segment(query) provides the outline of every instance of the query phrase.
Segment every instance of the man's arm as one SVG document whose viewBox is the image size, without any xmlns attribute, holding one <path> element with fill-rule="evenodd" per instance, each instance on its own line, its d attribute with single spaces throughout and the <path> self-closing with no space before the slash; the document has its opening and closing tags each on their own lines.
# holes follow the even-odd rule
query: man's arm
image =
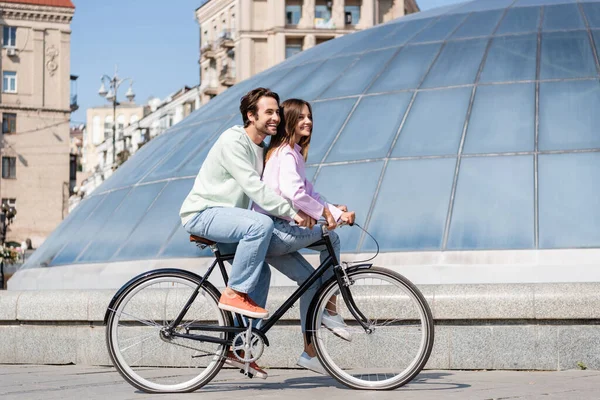
<svg viewBox="0 0 600 400">
<path fill-rule="evenodd" d="M 261 181 L 260 177 L 252 164 L 249 160 L 250 155 L 246 152 L 246 148 L 240 143 L 236 141 L 232 141 L 226 145 L 222 147 L 221 154 L 222 163 L 227 170 L 240 186 L 249 198 L 257 204 L 264 210 L 274 216 L 283 216 L 295 219 L 297 213 L 288 201 L 279 196 L 270 188 Z"/>
</svg>

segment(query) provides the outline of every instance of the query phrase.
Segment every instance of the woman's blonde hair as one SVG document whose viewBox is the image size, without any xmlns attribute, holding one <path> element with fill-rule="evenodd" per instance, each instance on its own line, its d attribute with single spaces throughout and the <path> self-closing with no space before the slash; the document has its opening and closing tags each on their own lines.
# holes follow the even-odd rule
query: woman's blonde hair
<svg viewBox="0 0 600 400">
<path fill-rule="evenodd" d="M 298 99 L 288 99 L 281 104 L 280 109 L 280 115 L 281 119 L 276 136 L 272 136 L 265 159 L 265 163 L 269 159 L 276 150 L 282 146 L 287 145 L 294 146 L 294 136 L 296 127 L 305 104 L 308 108 L 309 112 L 309 116 L 312 122 L 312 109 L 310 103 L 304 100 Z M 306 162 L 308 155 L 309 146 L 312 134 L 311 136 L 301 138 L 298 144 L 301 149 L 300 151 Z"/>
</svg>

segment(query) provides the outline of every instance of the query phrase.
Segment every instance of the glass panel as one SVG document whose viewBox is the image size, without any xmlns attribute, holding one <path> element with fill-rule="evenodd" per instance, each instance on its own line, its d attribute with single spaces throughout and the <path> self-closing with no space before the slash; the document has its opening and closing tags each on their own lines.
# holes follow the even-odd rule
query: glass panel
<svg viewBox="0 0 600 400">
<path fill-rule="evenodd" d="M 379 35 L 379 29 L 370 29 L 365 31 L 360 31 L 353 33 L 354 39 L 351 43 L 346 46 L 342 48 L 338 48 L 337 51 L 332 51 L 331 55 L 338 55 L 343 54 L 358 53 L 376 49 L 373 45 L 376 41 L 376 39 Z"/>
<path fill-rule="evenodd" d="M 539 248 L 567 248 L 600 247 L 600 208 L 598 204 L 600 185 L 598 185 L 600 166 L 600 153 L 581 153 L 577 154 L 555 154 L 539 156 Z"/>
<path fill-rule="evenodd" d="M 485 157 L 463 158 L 461 162 L 448 239 L 447 249 L 526 249 L 534 247 L 534 179 L 533 156 L 512 156 L 508 157 Z"/>
<path fill-rule="evenodd" d="M 515 0 L 485 0 L 483 1 L 473 1 L 467 2 L 467 4 L 452 11 L 453 12 L 458 12 L 462 13 L 469 12 L 475 12 L 489 10 L 499 9 L 503 9 L 510 6 Z"/>
<path fill-rule="evenodd" d="M 424 28 L 433 22 L 433 20 L 419 20 L 415 21 L 411 21 L 397 24 L 390 24 L 372 29 L 377 29 L 377 40 L 371 43 L 372 48 L 380 48 L 403 45 Z"/>
<path fill-rule="evenodd" d="M 480 82 L 496 82 L 526 80 L 534 80 L 536 75 L 537 34 L 527 34 L 529 35 L 510 36 L 494 37 L 486 58 L 485 64 L 480 78 Z"/>
<path fill-rule="evenodd" d="M 392 157 L 407 156 L 444 155 L 457 154 L 460 141 L 464 127 L 465 118 L 472 90 L 471 88 L 457 88 L 451 89 L 419 92 L 411 109 L 392 153 Z"/>
<path fill-rule="evenodd" d="M 159 257 L 163 258 L 186 257 L 190 258 L 197 257 L 210 257 L 214 254 L 211 249 L 207 247 L 202 250 L 189 240 L 190 235 L 180 223 L 177 227 L 175 232 L 162 252 Z"/>
<path fill-rule="evenodd" d="M 320 163 L 340 129 L 357 100 L 356 98 L 343 99 L 323 102 L 315 102 L 312 106 L 314 126 L 314 130 L 312 135 L 307 163 Z"/>
<path fill-rule="evenodd" d="M 363 93 L 367 87 L 387 63 L 398 49 L 392 48 L 390 49 L 368 53 L 363 56 L 354 64 L 345 71 L 319 98 L 333 98 L 359 94 Z"/>
<path fill-rule="evenodd" d="M 349 57 L 341 57 L 328 60 L 304 81 L 302 85 L 294 90 L 293 95 L 297 98 L 304 99 L 309 101 L 315 99 L 318 94 L 320 93 L 348 68 L 356 59 L 356 57 L 351 56 Z"/>
<path fill-rule="evenodd" d="M 517 7 L 540 6 L 545 6 L 555 4 L 576 3 L 576 0 L 517 0 L 513 7 Z"/>
<path fill-rule="evenodd" d="M 539 108 L 539 150 L 561 150 L 595 148 L 600 148 L 600 136 L 597 131 L 600 124 L 600 83 L 596 80 L 583 81 L 553 82 L 540 84 Z"/>
<path fill-rule="evenodd" d="M 557 5 L 544 7 L 544 13 L 542 29 L 544 31 L 552 30 L 575 29 L 585 29 L 585 26 L 577 4 L 563 4 L 561 5 Z"/>
<path fill-rule="evenodd" d="M 208 139 L 212 137 L 218 131 L 222 131 L 228 121 L 227 119 L 221 119 L 197 125 L 186 129 L 191 133 L 186 137 L 182 139 L 178 145 L 177 149 L 155 167 L 150 174 L 143 179 L 142 182 L 149 182 L 172 177 L 174 173 L 192 157 L 204 146 Z"/>
<path fill-rule="evenodd" d="M 542 35 L 541 50 L 541 68 L 540 79 L 551 79 L 595 76 L 597 73 L 595 62 L 587 32 L 585 31 L 573 31 L 571 32 L 555 32 L 545 33 Z"/>
<path fill-rule="evenodd" d="M 424 29 L 421 33 L 411 40 L 411 43 L 416 43 L 432 41 L 438 41 L 446 39 L 466 18 L 468 14 L 456 14 L 439 17 L 438 21 Z"/>
<path fill-rule="evenodd" d="M 418 87 L 433 60 L 439 51 L 441 43 L 405 46 L 392 60 L 386 69 L 377 79 L 373 85 L 369 88 L 368 92 L 373 93 L 400 90 Z"/>
<path fill-rule="evenodd" d="M 101 184 L 95 191 L 95 195 L 116 188 L 124 187 L 136 182 L 143 174 L 147 173 L 153 164 L 159 162 L 166 154 L 169 149 L 177 143 L 171 141 L 171 146 L 166 146 L 167 138 L 173 136 L 167 132 L 156 137 L 146 144 L 114 172 L 112 176 Z M 132 182 L 131 175 L 135 175 L 136 179 Z M 142 171 L 141 166 L 144 166 Z"/>
<path fill-rule="evenodd" d="M 409 91 L 393 94 L 364 97 L 358 105 L 327 158 L 327 162 L 345 161 L 385 157 L 388 153 L 392 142 L 396 134 L 412 95 Z M 369 136 L 368 132 L 376 133 Z"/>
<path fill-rule="evenodd" d="M 168 240 L 178 224 L 182 224 L 179 217 L 179 211 L 183 201 L 193 186 L 194 179 L 186 179 L 180 180 L 170 181 L 165 188 L 157 198 L 134 231 L 129 235 L 128 239 L 116 254 L 110 261 L 116 261 L 134 259 L 148 259 L 155 258 L 163 246 Z"/>
<path fill-rule="evenodd" d="M 588 24 L 592 28 L 600 28 L 600 3 L 596 2 L 592 3 L 582 4 L 582 7 L 586 16 Z"/>
<path fill-rule="evenodd" d="M 76 236 L 83 223 L 93 212 L 98 205 L 106 197 L 95 195 L 83 200 L 52 233 L 43 243 L 27 260 L 25 264 L 22 268 L 27 268 L 46 267 L 50 264 L 52 259 L 71 238 Z"/>
<path fill-rule="evenodd" d="M 534 32 L 538 30 L 540 19 L 540 12 L 541 8 L 537 7 L 528 7 L 524 8 L 510 8 L 503 19 L 496 33 L 496 34 L 517 33 Z"/>
<path fill-rule="evenodd" d="M 478 12 L 470 15 L 460 27 L 450 38 L 459 38 L 481 36 L 485 36 L 489 35 L 493 32 L 502 16 L 504 11 L 493 10 L 495 11 Z"/>
<path fill-rule="evenodd" d="M 390 161 L 387 167 L 369 225 L 366 229 L 378 240 L 381 251 L 416 250 L 436 250 L 441 248 L 456 162 L 455 157 L 445 159 L 429 159 Z M 370 237 L 365 237 L 361 251 L 374 251 L 376 247 Z"/>
<path fill-rule="evenodd" d="M 273 85 L 271 89 L 277 93 L 282 101 L 294 95 L 293 89 L 298 86 L 303 84 L 305 80 L 315 72 L 322 64 L 322 62 L 314 62 L 316 63 L 305 64 L 296 68 L 286 76 L 286 78 Z"/>
<path fill-rule="evenodd" d="M 475 97 L 467 132 L 463 153 L 487 153 L 533 151 L 535 138 L 534 126 L 535 122 L 535 84 L 520 84 L 518 85 L 506 85 L 478 86 Z"/>
<path fill-rule="evenodd" d="M 133 188 L 128 195 L 114 212 L 107 219 L 105 224 L 97 233 L 94 238 L 92 243 L 82 253 L 76 261 L 80 263 L 98 262 L 107 261 L 113 257 L 116 252 L 128 238 L 133 230 L 136 226 L 149 207 L 166 184 L 165 182 L 155 184 L 138 186 Z"/>
<path fill-rule="evenodd" d="M 194 151 L 192 158 L 188 159 L 174 175 L 178 177 L 189 176 L 195 176 L 197 175 L 206 156 L 216 141 L 224 131 L 235 125 L 243 125 L 241 114 L 238 114 L 230 119 L 228 123 L 225 124 L 220 128 L 205 142 Z"/>
<path fill-rule="evenodd" d="M 470 84 L 474 82 L 480 65 L 487 42 L 487 39 L 469 40 L 448 42 L 442 50 L 440 55 L 427 76 L 422 87 L 441 87 L 453 85 Z"/>
<path fill-rule="evenodd" d="M 103 228 L 107 220 L 123 200 L 129 191 L 129 188 L 112 192 L 106 195 L 104 200 L 94 211 L 94 216 L 88 220 L 81 226 L 76 235 L 70 237 L 67 244 L 57 255 L 52 261 L 52 265 L 69 264 L 74 263 L 78 255 L 93 241 L 93 246 L 97 245 L 95 238 L 98 231 Z"/>
<path fill-rule="evenodd" d="M 592 30 L 593 39 L 595 44 L 597 54 L 600 55 L 600 30 Z"/>
<path fill-rule="evenodd" d="M 332 166 L 324 166 L 317 177 L 315 189 L 333 204 L 346 204 L 349 210 L 356 212 L 356 222 L 363 227 L 370 208 L 380 176 L 383 165 L 382 161 L 374 162 Z M 336 231 L 340 237 L 342 252 L 353 252 L 357 251 L 358 242 L 363 231 L 356 227 L 343 227 Z"/>
</svg>

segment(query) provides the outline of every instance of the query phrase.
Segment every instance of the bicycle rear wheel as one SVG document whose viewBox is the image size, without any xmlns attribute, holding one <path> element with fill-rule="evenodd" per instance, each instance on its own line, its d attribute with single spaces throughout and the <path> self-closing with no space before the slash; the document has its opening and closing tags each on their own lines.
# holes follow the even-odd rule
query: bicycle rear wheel
<svg viewBox="0 0 600 400">
<path fill-rule="evenodd" d="M 312 339 L 318 356 L 325 369 L 338 381 L 354 389 L 389 390 L 397 388 L 409 382 L 423 369 L 430 355 L 434 339 L 434 327 L 430 308 L 419 290 L 409 281 L 398 273 L 382 268 L 373 267 L 347 272 L 352 284 L 349 288 L 357 308 L 367 318 L 370 334 L 353 317 L 343 299 L 336 279 L 329 281 L 315 298 L 309 315 L 312 326 Z M 347 330 L 351 335 L 351 341 L 346 341 L 339 337 L 321 323 L 323 312 L 333 296 L 337 296 L 336 306 L 337 312 L 344 320 Z"/>
<path fill-rule="evenodd" d="M 107 343 L 109 354 L 115 366 L 124 379 L 140 390 L 151 393 L 180 392 L 191 392 L 206 384 L 218 373 L 225 359 L 227 347 L 224 345 L 165 335 L 165 328 L 177 317 L 200 282 L 196 275 L 182 271 L 169 271 L 151 274 L 130 284 L 110 309 L 106 332 Z M 198 295 L 190 307 L 181 323 L 174 330 L 179 333 L 186 333 L 186 329 L 195 323 L 223 326 L 232 326 L 231 314 L 218 308 L 219 292 L 211 285 L 207 283 L 200 287 Z M 193 331 L 189 334 L 199 334 L 225 339 L 227 335 L 221 332 Z"/>
</svg>

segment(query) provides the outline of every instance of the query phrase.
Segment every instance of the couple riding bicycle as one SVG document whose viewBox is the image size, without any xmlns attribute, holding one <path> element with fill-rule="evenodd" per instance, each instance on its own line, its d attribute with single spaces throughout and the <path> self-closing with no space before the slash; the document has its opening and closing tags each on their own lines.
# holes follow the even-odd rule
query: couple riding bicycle
<svg viewBox="0 0 600 400">
<path fill-rule="evenodd" d="M 397 388 L 412 380 L 427 363 L 433 344 L 434 332 L 432 315 L 424 297 L 411 282 L 396 272 L 361 262 L 345 263 L 340 261 L 340 239 L 333 230 L 340 224 L 354 224 L 355 214 L 345 206 L 331 204 L 316 193 L 304 173 L 313 126 L 310 103 L 293 98 L 280 104 L 278 95 L 268 89 L 258 87 L 242 97 L 240 109 L 245 126 L 235 126 L 222 133 L 209 152 L 180 211 L 183 226 L 191 234 L 190 240 L 200 246 L 210 246 L 216 258 L 203 276 L 181 269 L 160 269 L 143 273 L 132 279 L 117 292 L 108 306 L 105 318 L 107 345 L 110 357 L 120 374 L 136 388 L 153 393 L 194 391 L 211 381 L 225 363 L 239 368 L 246 376 L 266 378 L 268 374 L 256 364 L 269 342 L 266 334 L 299 299 L 304 349 L 296 364 L 319 373 L 329 374 L 345 385 L 357 389 L 386 390 Z M 265 309 L 270 280 L 270 264 L 300 286 L 272 315 Z M 298 251 L 307 247 L 320 252 L 321 265 L 315 270 Z M 208 280 L 217 265 L 226 287 L 222 293 Z M 232 264 L 229 277 L 224 262 Z M 268 148 L 263 141 L 267 136 L 271 139 Z"/>
<path fill-rule="evenodd" d="M 299 284 L 303 283 L 315 269 L 297 252 L 321 239 L 321 229 L 314 221 L 325 217 L 329 231 L 334 229 L 338 222 L 353 223 L 355 215 L 344 206 L 336 206 L 328 203 L 316 192 L 305 176 L 305 165 L 313 128 L 312 113 L 309 102 L 291 98 L 280 105 L 278 95 L 266 88 L 256 88 L 242 97 L 240 107 L 244 126 L 234 126 L 221 135 L 208 154 L 198 174 L 192 189 L 181 207 L 180 214 L 185 229 L 191 234 L 218 242 L 221 253 L 235 253 L 228 285 L 220 298 L 219 308 L 256 319 L 266 318 L 269 314 L 265 308 L 270 281 L 269 264 Z M 334 275 L 330 270 L 299 299 L 302 331 L 306 331 L 306 317 L 311 300 L 321 284 Z M 319 373 L 326 373 L 315 356 L 315 351 L 305 335 L 305 348 L 297 364 Z M 351 338 L 335 309 L 334 298 L 323 322 L 344 337 Z M 255 377 L 267 378 L 266 372 L 253 363 L 250 367 Z M 331 231 L 330 236 L 339 260 L 340 243 L 337 235 Z M 321 261 L 328 254 L 324 245 L 314 250 L 321 250 Z M 231 356 L 226 362 L 235 365 L 240 364 Z M 272 137 L 268 149 L 263 141 L 267 137 Z M 254 205 L 248 210 L 251 199 Z"/>
</svg>

